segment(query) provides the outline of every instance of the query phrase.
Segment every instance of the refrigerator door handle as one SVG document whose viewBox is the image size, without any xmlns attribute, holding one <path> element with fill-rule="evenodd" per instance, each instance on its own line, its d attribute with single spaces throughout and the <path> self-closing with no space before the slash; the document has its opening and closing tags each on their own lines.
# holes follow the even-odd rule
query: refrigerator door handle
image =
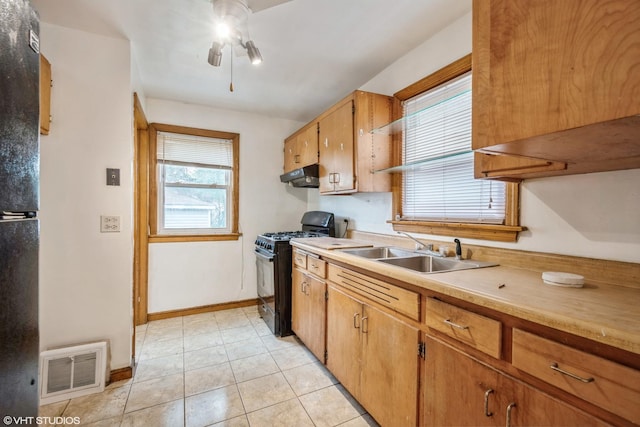
<svg viewBox="0 0 640 427">
<path fill-rule="evenodd" d="M 37 211 L 2 211 L 0 214 L 0 220 L 8 220 L 17 219 L 15 220 L 22 219 L 35 218 L 37 215 Z"/>
</svg>

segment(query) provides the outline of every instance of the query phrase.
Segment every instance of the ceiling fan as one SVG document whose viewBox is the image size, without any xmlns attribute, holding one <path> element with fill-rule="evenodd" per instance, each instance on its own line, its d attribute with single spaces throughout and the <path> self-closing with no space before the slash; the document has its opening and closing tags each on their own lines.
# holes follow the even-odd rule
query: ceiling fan
<svg viewBox="0 0 640 427">
<path fill-rule="evenodd" d="M 209 64 L 216 67 L 220 66 L 222 58 L 222 49 L 229 44 L 236 53 L 242 55 L 246 52 L 252 64 L 256 65 L 262 62 L 262 57 L 253 40 L 252 41 L 249 34 L 248 21 L 249 15 L 275 6 L 292 0 L 211 0 L 214 14 L 214 24 L 216 36 L 209 51 L 208 60 Z"/>
</svg>

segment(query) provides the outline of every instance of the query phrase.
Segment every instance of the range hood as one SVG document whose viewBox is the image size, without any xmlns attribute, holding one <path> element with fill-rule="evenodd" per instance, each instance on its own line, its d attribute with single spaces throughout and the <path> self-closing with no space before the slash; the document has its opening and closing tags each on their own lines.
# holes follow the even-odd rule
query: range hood
<svg viewBox="0 0 640 427">
<path fill-rule="evenodd" d="M 288 183 L 294 187 L 319 188 L 319 165 L 316 164 L 311 165 L 296 169 L 279 176 L 282 183 Z"/>
</svg>

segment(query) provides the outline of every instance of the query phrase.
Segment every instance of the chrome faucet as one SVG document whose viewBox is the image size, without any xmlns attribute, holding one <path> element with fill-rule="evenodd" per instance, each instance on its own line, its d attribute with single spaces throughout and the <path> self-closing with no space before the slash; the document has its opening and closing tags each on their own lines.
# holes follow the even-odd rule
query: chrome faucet
<svg viewBox="0 0 640 427">
<path fill-rule="evenodd" d="M 396 233 L 404 235 L 412 240 L 416 243 L 416 251 L 422 253 L 432 256 L 437 257 L 445 257 L 445 255 L 439 252 L 433 250 L 433 244 L 426 244 L 426 245 L 407 233 L 405 232 L 399 231 Z"/>
<path fill-rule="evenodd" d="M 405 232 L 399 231 L 396 233 L 404 235 L 412 240 L 416 243 L 416 247 L 415 248 L 416 250 L 420 250 L 427 247 L 426 246 L 426 245 L 407 233 Z"/>
</svg>

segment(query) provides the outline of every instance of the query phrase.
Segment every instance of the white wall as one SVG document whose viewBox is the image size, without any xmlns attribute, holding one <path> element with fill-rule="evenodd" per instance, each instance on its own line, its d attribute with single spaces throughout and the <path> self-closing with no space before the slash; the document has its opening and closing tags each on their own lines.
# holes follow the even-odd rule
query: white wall
<svg viewBox="0 0 640 427">
<path fill-rule="evenodd" d="M 132 118 L 130 78 L 130 50 L 128 41 L 106 37 L 41 23 L 41 49 L 52 65 L 52 120 L 50 135 L 41 137 L 41 235 L 40 258 L 40 341 L 42 349 L 100 340 L 110 341 L 111 370 L 130 366 L 132 319 L 132 158 Z M 121 233 L 100 233 L 100 218 L 103 214 L 121 216 Z M 121 186 L 106 186 L 106 171 L 108 167 L 121 169 Z"/>
<path fill-rule="evenodd" d="M 466 239 L 461 241 L 474 244 L 633 262 L 640 262 L 640 169 L 530 180 L 521 183 L 521 224 L 529 229 L 522 233 L 517 243 L 509 244 Z M 390 95 L 461 57 L 471 52 L 471 13 L 456 21 L 393 64 L 364 85 L 360 89 Z M 391 219 L 392 210 L 390 193 L 358 194 L 349 197 L 341 196 L 319 196 L 318 190 L 309 190 L 309 209 L 332 210 L 337 216 L 351 218 L 350 228 L 365 231 L 394 234 L 392 227 L 384 221 Z M 424 235 L 432 239 L 450 241 L 448 237 Z"/>
<path fill-rule="evenodd" d="M 42 349 L 105 339 L 111 344 L 111 370 L 130 365 L 132 322 L 132 209 L 133 191 L 132 87 L 139 88 L 139 80 L 128 42 L 41 23 L 42 50 L 51 62 L 53 79 L 51 135 L 41 138 L 40 332 Z M 282 140 L 304 123 L 148 98 L 141 96 L 149 121 L 240 133 L 240 225 L 243 236 L 239 241 L 152 244 L 150 250 L 150 313 L 256 297 L 253 240 L 261 232 L 298 228 L 303 211 L 314 209 L 328 210 L 353 220 L 351 226 L 361 230 L 393 234 L 386 220 L 391 217 L 390 193 L 359 194 L 351 196 L 320 196 L 317 190 L 291 188 L 278 182 L 283 162 Z M 640 170 L 635 170 L 526 181 L 522 186 L 522 223 L 529 228 L 516 244 L 492 244 L 505 247 L 640 262 Z M 361 89 L 391 94 L 469 52 L 471 48 L 471 18 L 468 14 L 386 69 Z M 99 217 L 103 214 L 121 216 L 121 233 L 99 233 Z M 121 187 L 105 186 L 105 168 L 121 168 Z"/>
<path fill-rule="evenodd" d="M 149 313 L 248 299 L 257 298 L 254 247 L 255 237 L 260 233 L 300 228 L 299 221 L 307 206 L 307 193 L 305 189 L 293 188 L 279 182 L 278 177 L 283 171 L 283 139 L 304 124 L 299 122 L 169 101 L 147 98 L 146 114 L 149 122 L 153 122 L 240 133 L 240 219 L 240 230 L 244 235 L 237 241 L 182 243 L 155 243 L 150 245 L 149 258 Z"/>
</svg>

